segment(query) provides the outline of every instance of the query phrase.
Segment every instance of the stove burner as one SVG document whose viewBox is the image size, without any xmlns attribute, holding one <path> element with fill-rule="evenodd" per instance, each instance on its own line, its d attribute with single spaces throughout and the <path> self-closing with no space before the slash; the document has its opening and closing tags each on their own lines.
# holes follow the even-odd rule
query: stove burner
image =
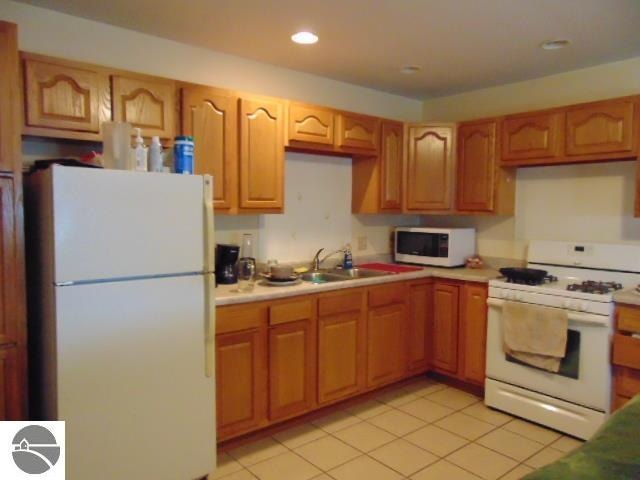
<svg viewBox="0 0 640 480">
<path fill-rule="evenodd" d="M 549 283 L 553 283 L 558 281 L 558 277 L 551 275 L 547 275 L 539 279 L 526 279 L 510 277 L 507 277 L 506 281 L 509 283 L 513 283 L 518 284 L 536 286 L 541 285 Z"/>
<path fill-rule="evenodd" d="M 572 291 L 576 291 L 585 293 L 600 294 L 606 294 L 612 291 L 619 290 L 624 287 L 619 283 L 613 282 L 602 282 L 587 280 L 580 283 L 571 284 L 567 286 L 567 290 Z"/>
</svg>

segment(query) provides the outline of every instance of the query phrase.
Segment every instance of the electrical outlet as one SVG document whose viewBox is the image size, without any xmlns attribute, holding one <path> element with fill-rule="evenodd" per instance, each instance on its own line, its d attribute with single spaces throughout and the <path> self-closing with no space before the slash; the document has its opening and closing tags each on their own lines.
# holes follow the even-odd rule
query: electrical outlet
<svg viewBox="0 0 640 480">
<path fill-rule="evenodd" d="M 359 251 L 362 251 L 367 249 L 367 237 L 365 236 L 359 236 L 357 239 L 357 246 Z"/>
</svg>

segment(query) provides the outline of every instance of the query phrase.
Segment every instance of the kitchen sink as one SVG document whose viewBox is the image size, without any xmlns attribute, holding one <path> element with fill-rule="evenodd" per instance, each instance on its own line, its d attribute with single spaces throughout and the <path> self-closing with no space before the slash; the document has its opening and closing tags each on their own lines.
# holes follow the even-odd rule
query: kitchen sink
<svg viewBox="0 0 640 480">
<path fill-rule="evenodd" d="M 305 281 L 318 284 L 323 283 L 342 281 L 345 281 L 349 279 L 349 277 L 342 275 L 338 275 L 334 273 L 330 273 L 325 271 L 310 271 L 312 272 L 307 272 L 301 275 L 302 280 Z"/>
<path fill-rule="evenodd" d="M 345 277 L 350 279 L 375 277 L 384 276 L 392 274 L 392 273 L 373 269 L 361 268 L 356 267 L 351 269 L 338 269 L 330 270 L 331 273 Z"/>
<path fill-rule="evenodd" d="M 361 278 L 366 278 L 390 275 L 391 273 L 371 269 L 359 268 L 356 268 L 349 269 L 337 269 L 318 271 L 313 271 L 307 272 L 301 275 L 302 280 L 313 283 L 322 283 L 342 281 Z"/>
</svg>

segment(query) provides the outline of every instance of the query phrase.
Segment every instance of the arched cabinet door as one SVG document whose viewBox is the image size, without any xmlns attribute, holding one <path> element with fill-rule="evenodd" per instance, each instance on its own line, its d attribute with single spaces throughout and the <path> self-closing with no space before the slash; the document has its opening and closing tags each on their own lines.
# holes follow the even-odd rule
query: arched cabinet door
<svg viewBox="0 0 640 480">
<path fill-rule="evenodd" d="M 631 98 L 627 98 L 586 104 L 568 108 L 566 115 L 566 156 L 604 155 L 609 157 L 613 155 L 622 157 L 629 156 L 637 149 L 635 132 L 638 128 L 638 115 L 636 102 Z"/>
<path fill-rule="evenodd" d="M 141 128 L 144 137 L 157 136 L 170 140 L 174 137 L 175 119 L 175 82 L 171 80 L 151 79 L 135 76 L 113 75 L 111 79 L 112 85 L 113 121 L 128 122 L 134 127 Z"/>
<path fill-rule="evenodd" d="M 254 98 L 241 98 L 239 111 L 240 135 L 240 208 L 250 210 L 266 210 L 278 212 L 283 210 L 284 202 L 284 160 L 283 105 L 280 101 Z"/>
<path fill-rule="evenodd" d="M 218 211 L 226 211 L 237 208 L 237 186 L 238 164 L 237 131 L 237 98 L 225 92 L 213 88 L 196 86 L 190 86 L 182 89 L 182 133 L 194 137 L 195 149 L 194 153 L 196 174 L 208 174 L 213 175 L 214 183 L 214 208 Z"/>
<path fill-rule="evenodd" d="M 25 127 L 52 129 L 98 134 L 100 130 L 100 121 L 103 120 L 100 110 L 105 108 L 108 113 L 109 88 L 107 76 L 98 69 L 71 62 L 56 61 L 29 56 L 24 56 Z"/>
<path fill-rule="evenodd" d="M 506 117 L 502 124 L 502 154 L 501 161 L 508 164 L 510 161 L 547 159 L 550 164 L 563 153 L 564 121 L 564 112 L 544 112 L 534 114 L 514 115 Z"/>
<path fill-rule="evenodd" d="M 461 211 L 492 212 L 494 208 L 495 171 L 497 167 L 496 145 L 497 123 L 493 121 L 468 123 L 460 126 L 458 130 L 457 201 L 457 209 Z"/>
</svg>

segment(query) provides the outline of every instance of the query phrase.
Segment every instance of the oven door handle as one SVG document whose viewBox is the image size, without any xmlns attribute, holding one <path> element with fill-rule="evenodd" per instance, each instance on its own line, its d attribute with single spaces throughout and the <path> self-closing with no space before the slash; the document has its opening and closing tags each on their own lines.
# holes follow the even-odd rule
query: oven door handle
<svg viewBox="0 0 640 480">
<path fill-rule="evenodd" d="M 568 320 L 572 323 L 576 324 L 581 324 L 590 326 L 607 327 L 610 325 L 609 316 L 603 315 L 597 315 L 572 311 L 568 311 Z M 487 301 L 487 305 L 491 307 L 502 308 L 506 300 L 488 297 Z M 554 307 L 545 307 L 548 308 L 556 308 Z"/>
</svg>

